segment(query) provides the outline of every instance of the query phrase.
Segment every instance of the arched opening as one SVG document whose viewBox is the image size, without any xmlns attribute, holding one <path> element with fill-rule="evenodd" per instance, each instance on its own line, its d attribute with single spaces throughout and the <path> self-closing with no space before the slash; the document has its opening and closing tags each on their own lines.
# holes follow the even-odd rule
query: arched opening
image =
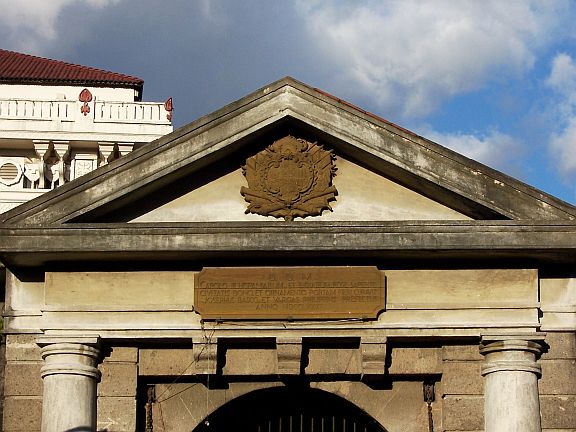
<svg viewBox="0 0 576 432">
<path fill-rule="evenodd" d="M 229 402 L 215 411 L 196 427 L 192 432 L 221 432 L 235 430 L 246 432 L 387 432 L 384 428 L 375 420 L 358 407 L 346 400 L 336 395 L 318 389 L 278 387 L 254 391 Z"/>
</svg>

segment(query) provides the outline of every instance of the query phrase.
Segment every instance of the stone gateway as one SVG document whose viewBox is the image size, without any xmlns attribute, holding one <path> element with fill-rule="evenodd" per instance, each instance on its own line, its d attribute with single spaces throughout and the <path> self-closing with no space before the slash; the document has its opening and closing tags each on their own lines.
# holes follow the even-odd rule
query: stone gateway
<svg viewBox="0 0 576 432">
<path fill-rule="evenodd" d="M 557 199 L 305 84 L 287 77 L 0 216 L 0 257 L 6 268 L 6 306 L 4 316 L 6 343 L 3 430 L 34 432 L 93 431 L 124 432 L 244 431 L 527 432 L 576 430 L 576 208 Z"/>
</svg>

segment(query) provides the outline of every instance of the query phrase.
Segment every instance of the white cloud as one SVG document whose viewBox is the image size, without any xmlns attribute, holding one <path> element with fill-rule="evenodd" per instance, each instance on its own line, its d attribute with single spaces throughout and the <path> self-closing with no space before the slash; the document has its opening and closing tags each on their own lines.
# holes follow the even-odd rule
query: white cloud
<svg viewBox="0 0 576 432">
<path fill-rule="evenodd" d="M 483 135 L 479 135 L 459 133 L 449 133 L 445 134 L 431 130 L 428 130 L 425 135 L 430 139 L 463 155 L 494 168 L 503 169 L 510 169 L 516 162 L 520 145 L 514 138 L 509 135 L 496 131 L 491 131 L 487 134 Z"/>
<path fill-rule="evenodd" d="M 532 68 L 538 49 L 550 42 L 553 37 L 560 37 L 562 20 L 566 18 L 571 5 L 568 1 L 512 0 L 437 0 L 433 1 L 411 0 L 396 1 L 368 0 L 362 2 L 314 1 L 300 0 L 298 8 L 316 44 L 334 64 L 335 72 L 341 80 L 355 86 L 358 94 L 371 97 L 383 108 L 396 109 L 406 116 L 422 116 L 431 112 L 446 98 L 477 89 L 491 80 L 522 74 Z"/>
<path fill-rule="evenodd" d="M 576 116 L 570 119 L 566 127 L 559 133 L 553 135 L 550 141 L 550 150 L 560 172 L 566 180 L 568 180 L 576 175 Z"/>
<path fill-rule="evenodd" d="M 572 58 L 567 53 L 561 53 L 556 55 L 552 61 L 552 66 L 550 74 L 545 83 L 557 91 L 562 92 L 568 90 L 572 92 L 576 91 L 576 66 Z"/>
<path fill-rule="evenodd" d="M 576 108 L 576 65 L 573 59 L 567 53 L 561 53 L 556 55 L 552 61 L 551 71 L 544 83 L 556 93 L 554 101 L 554 105 L 556 110 L 560 116 L 569 122 Z"/>
<path fill-rule="evenodd" d="M 0 26 L 8 33 L 6 37 L 12 41 L 11 49 L 28 53 L 40 54 L 41 46 L 47 42 L 55 40 L 58 36 L 57 25 L 58 16 L 65 7 L 77 3 L 81 3 L 93 8 L 100 8 L 116 3 L 121 0 L 67 0 L 0 0 Z"/>
<path fill-rule="evenodd" d="M 552 101 L 553 110 L 556 117 L 552 121 L 559 126 L 560 131 L 552 134 L 549 143 L 549 149 L 552 157 L 560 173 L 565 180 L 569 180 L 576 176 L 576 64 L 570 55 L 564 53 L 558 53 L 552 61 L 551 70 L 549 75 L 544 83 L 555 92 L 555 96 Z"/>
</svg>

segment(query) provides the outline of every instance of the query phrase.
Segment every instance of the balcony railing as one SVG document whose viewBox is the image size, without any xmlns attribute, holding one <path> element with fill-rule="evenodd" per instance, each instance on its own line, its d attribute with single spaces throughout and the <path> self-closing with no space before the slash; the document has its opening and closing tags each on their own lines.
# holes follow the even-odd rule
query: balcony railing
<svg viewBox="0 0 576 432">
<path fill-rule="evenodd" d="M 165 108 L 164 103 L 148 102 L 112 102 L 95 100 L 87 104 L 88 110 L 82 110 L 83 102 L 65 100 L 51 101 L 19 99 L 0 99 L 0 120 L 36 120 L 83 121 L 91 121 L 95 123 L 130 123 L 164 125 L 171 125 L 170 114 Z"/>
<path fill-rule="evenodd" d="M 94 122 L 116 122 L 170 124 L 170 122 L 167 117 L 168 112 L 165 109 L 163 103 L 146 102 L 106 102 L 96 101 L 94 113 Z"/>
<path fill-rule="evenodd" d="M 76 114 L 75 110 L 78 105 L 76 101 L 65 101 L 67 100 L 55 101 L 27 100 L 22 99 L 0 99 L 0 119 L 31 120 L 66 120 L 73 121 Z"/>
</svg>

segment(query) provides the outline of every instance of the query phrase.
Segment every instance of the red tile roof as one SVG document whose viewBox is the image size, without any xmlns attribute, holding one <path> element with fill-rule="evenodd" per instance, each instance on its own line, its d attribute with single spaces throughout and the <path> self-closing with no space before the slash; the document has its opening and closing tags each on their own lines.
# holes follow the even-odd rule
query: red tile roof
<svg viewBox="0 0 576 432">
<path fill-rule="evenodd" d="M 0 49 L 0 83 L 37 84 L 67 84 L 93 86 L 107 86 L 112 85 L 122 87 L 134 88 L 141 92 L 144 81 L 140 78 L 89 67 L 64 62 L 15 52 Z"/>
</svg>

